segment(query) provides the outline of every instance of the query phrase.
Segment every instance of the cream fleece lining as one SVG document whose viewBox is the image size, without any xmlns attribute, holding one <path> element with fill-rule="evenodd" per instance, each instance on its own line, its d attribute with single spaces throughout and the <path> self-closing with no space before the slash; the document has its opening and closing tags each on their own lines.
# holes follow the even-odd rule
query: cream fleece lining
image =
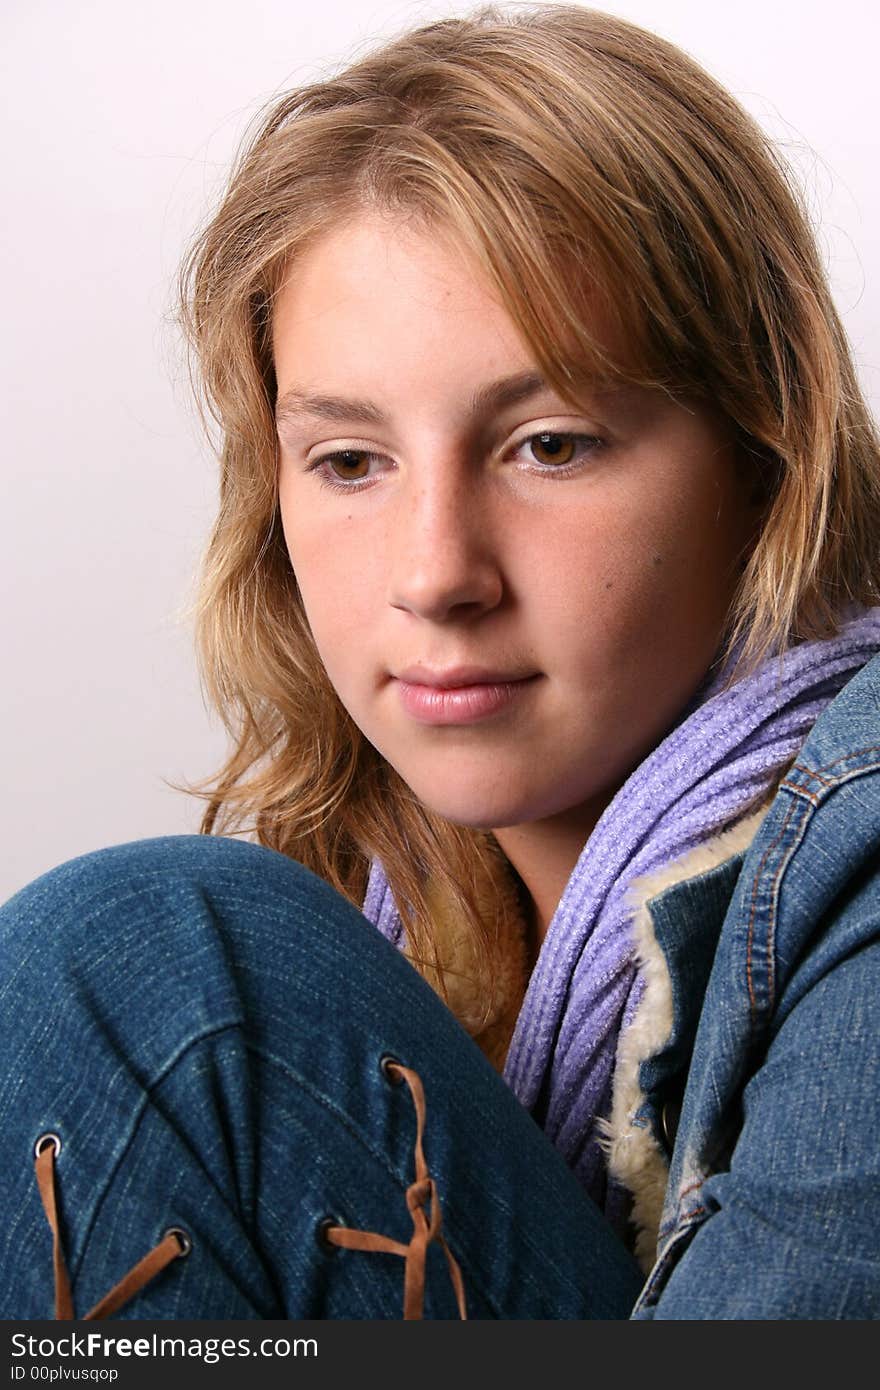
<svg viewBox="0 0 880 1390">
<path fill-rule="evenodd" d="M 657 873 L 644 876 L 633 884 L 628 898 L 633 908 L 633 935 L 637 960 L 645 982 L 644 993 L 632 1021 L 620 1036 L 613 1080 L 611 1113 L 607 1120 L 599 1122 L 610 1173 L 633 1194 L 632 1220 L 637 1232 L 635 1254 L 647 1274 L 655 1262 L 659 1227 L 668 1179 L 668 1160 L 649 1127 L 633 1123 L 645 1097 L 639 1085 L 639 1065 L 659 1052 L 671 1036 L 673 1021 L 672 985 L 665 957 L 657 942 L 648 903 L 670 887 L 711 870 L 748 848 L 770 806 L 766 805 Z"/>
</svg>

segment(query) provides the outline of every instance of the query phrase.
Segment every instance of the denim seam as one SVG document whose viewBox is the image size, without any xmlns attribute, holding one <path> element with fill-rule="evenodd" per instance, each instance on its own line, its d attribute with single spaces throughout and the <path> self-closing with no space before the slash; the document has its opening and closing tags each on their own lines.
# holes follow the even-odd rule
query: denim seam
<svg viewBox="0 0 880 1390">
<path fill-rule="evenodd" d="M 679 1200 L 702 1187 L 707 1180 L 708 1175 L 705 1175 L 696 1181 L 690 1184 L 679 1192 Z"/>
<path fill-rule="evenodd" d="M 747 945 L 747 981 L 752 1025 L 758 1024 L 760 1012 L 755 986 L 756 973 L 753 967 L 753 947 L 757 936 L 758 900 L 759 890 L 766 863 L 772 853 L 781 847 L 779 861 L 774 870 L 770 885 L 764 946 L 766 957 L 767 1013 L 775 1006 L 775 943 L 779 898 L 783 878 L 795 853 L 804 839 L 814 808 L 792 798 L 778 835 L 766 852 L 753 878 Z M 788 844 L 782 843 L 788 834 Z"/>
<path fill-rule="evenodd" d="M 239 1021 L 214 1027 L 182 1044 L 144 1091 L 140 1103 L 133 1113 L 128 1135 L 118 1152 L 101 1190 L 95 1201 L 93 1212 L 84 1230 L 79 1260 L 70 1269 L 71 1280 L 75 1281 L 96 1225 L 100 1212 L 120 1167 L 132 1145 L 138 1129 L 150 1104 L 152 1093 L 167 1079 L 171 1072 L 193 1048 L 210 1039 L 227 1032 L 240 1030 L 241 1025 Z M 222 1200 L 226 1202 L 225 1196 L 215 1188 Z"/>
<path fill-rule="evenodd" d="M 270 1053 L 261 1053 L 266 1059 L 274 1062 L 283 1068 L 287 1069 L 287 1064 L 281 1059 Z M 313 914 L 314 920 L 319 923 L 326 922 L 328 926 L 332 926 L 332 922 L 322 916 L 320 909 L 316 909 Z M 283 895 L 273 893 L 270 888 L 266 895 L 279 898 L 283 906 L 289 907 Z M 546 1250 L 539 1247 L 535 1247 L 536 1252 L 540 1258 L 549 1263 Z M 495 1309 L 499 1317 L 503 1316 L 498 1308 L 493 1299 L 486 1296 L 486 1301 Z M 361 1136 L 357 1136 L 368 1152 L 374 1153 L 369 1144 Z M 387 1172 L 399 1182 L 405 1182 L 389 1167 Z M 288 920 L 284 913 L 280 913 L 277 920 L 283 925 Z M 540 1284 L 535 1279 L 531 1281 L 534 1288 L 540 1292 Z M 250 907 L 253 903 L 248 899 L 242 899 L 241 904 Z M 556 1270 L 558 1277 L 562 1278 L 566 1276 L 553 1265 Z M 290 1072 L 295 1079 L 300 1080 L 299 1075 L 295 1072 Z M 417 973 L 411 963 L 407 962 L 410 968 L 417 976 Z M 478 1242 L 480 1233 L 475 1230 L 474 1234 Z M 311 1093 L 309 1086 L 304 1087 Z M 235 902 L 234 895 L 231 900 Z M 253 1046 L 251 1043 L 247 1046 Z M 268 907 L 268 904 L 263 905 Z M 406 1182 L 407 1187 L 409 1182 Z M 416 976 L 420 979 L 422 977 Z"/>
<path fill-rule="evenodd" d="M 400 1175 L 389 1161 L 386 1153 L 374 1147 L 346 1115 L 299 1073 L 290 1067 L 283 1059 L 253 1044 L 246 1044 L 253 1054 L 276 1066 L 299 1085 L 315 1101 L 331 1114 L 366 1151 L 399 1187 L 405 1205 L 405 1195 L 411 1180 Z M 499 1319 L 503 1319 L 503 1312 L 492 1296 L 486 1291 L 481 1278 L 474 1278 L 472 1267 L 467 1257 L 457 1252 L 456 1257 L 480 1292 L 488 1305 L 492 1307 Z M 536 1279 L 530 1279 L 529 1283 L 540 1294 L 542 1284 Z M 547 1261 L 547 1251 L 539 1247 L 536 1252 Z M 452 1249 L 458 1242 L 450 1241 L 444 1229 L 444 1236 Z M 474 1234 L 479 1245 L 479 1232 L 474 1229 Z M 557 1270 L 559 1277 L 564 1277 L 561 1271 Z"/>
<path fill-rule="evenodd" d="M 128 1136 L 119 1152 L 96 1201 L 93 1213 L 84 1231 L 79 1261 L 70 1270 L 71 1281 L 75 1283 L 100 1216 L 101 1209 L 149 1107 L 153 1093 L 168 1077 L 173 1069 L 196 1047 L 227 1032 L 240 1032 L 241 1024 L 236 1021 L 207 1031 L 190 1040 L 179 1049 L 145 1090 L 140 1104 L 134 1114 Z M 348 1132 L 380 1165 L 399 1188 L 404 1207 L 409 1180 L 399 1175 L 382 1152 L 374 1148 L 350 1121 L 302 1076 L 273 1054 L 249 1042 L 246 1037 L 241 1040 L 247 1051 L 264 1061 L 276 1066 L 345 1127 Z M 477 1275 L 467 1257 L 457 1252 L 456 1257 L 486 1305 L 492 1308 L 499 1320 L 503 1319 L 503 1311 L 484 1285 L 482 1277 Z M 208 1176 L 209 1182 L 225 1205 L 229 1205 L 226 1197 Z M 529 1280 L 539 1295 L 542 1285 L 536 1280 Z M 451 1248 L 457 1244 L 443 1232 Z"/>
<path fill-rule="evenodd" d="M 801 770 L 810 775 L 818 776 L 822 773 L 826 772 L 839 765 L 868 754 L 880 753 L 880 743 L 853 750 L 837 756 L 828 763 L 822 764 L 817 769 L 812 769 L 807 765 L 796 763 L 791 771 Z M 878 765 L 876 759 L 864 767 L 870 767 Z"/>
<path fill-rule="evenodd" d="M 875 772 L 880 766 L 880 761 L 873 759 L 868 763 L 857 762 L 852 766 L 854 759 L 862 758 L 865 754 L 880 751 L 880 746 L 868 747 L 845 754 L 815 769 L 796 762 L 784 781 L 780 784 L 780 788 L 802 796 L 809 800 L 815 805 L 819 804 L 823 791 L 827 792 L 857 777 Z M 808 781 L 818 782 L 823 790 L 818 792 L 813 791 L 799 782 L 790 780 L 794 775 L 799 773 Z M 832 777 L 822 776 L 842 764 L 848 765 L 845 770 Z"/>
<path fill-rule="evenodd" d="M 661 1225 L 658 1231 L 658 1244 L 663 1240 L 672 1237 L 678 1229 L 684 1227 L 695 1212 L 702 1212 L 706 1209 L 702 1207 L 693 1209 L 690 1213 L 681 1213 L 681 1204 L 685 1197 L 701 1188 L 712 1174 L 707 1174 L 680 1191 L 676 1199 L 677 1204 L 675 1214 L 671 1219 Z"/>
<path fill-rule="evenodd" d="M 694 1210 L 701 1217 L 700 1221 L 685 1219 L 676 1223 L 669 1231 L 665 1247 L 658 1255 L 657 1260 L 633 1309 L 633 1314 L 646 1307 L 655 1307 L 680 1257 L 679 1247 L 686 1238 L 691 1240 L 695 1226 L 701 1225 L 707 1209 L 702 1207 Z"/>
<path fill-rule="evenodd" d="M 747 932 L 746 967 L 747 987 L 752 1023 L 756 1022 L 758 1012 L 754 986 L 753 953 L 757 907 L 758 890 L 770 859 L 784 838 L 796 804 L 792 802 L 787 809 L 777 836 L 765 850 L 753 879 L 751 902 Z M 772 920 L 779 873 L 786 862 L 783 854 L 771 885 L 770 916 Z M 768 989 L 772 1006 L 773 985 L 772 978 L 768 978 Z"/>
<path fill-rule="evenodd" d="M 167 1079 L 171 1072 L 193 1048 L 226 1032 L 241 1030 L 241 1023 L 236 1021 L 207 1031 L 187 1042 L 164 1067 L 145 1091 L 142 1102 L 131 1125 L 131 1130 L 109 1174 L 83 1238 L 83 1255 L 96 1224 L 101 1207 L 149 1106 L 153 1092 Z M 342 1111 L 334 1106 L 299 1073 L 273 1054 L 248 1041 L 247 1036 L 242 1037 L 243 1046 L 251 1054 L 278 1067 L 315 1101 L 332 1114 L 348 1132 L 384 1169 L 399 1188 L 405 1205 L 405 1196 L 410 1180 L 396 1172 L 385 1154 L 373 1147 Z M 471 1275 L 472 1282 L 480 1291 L 486 1303 L 493 1308 L 500 1320 L 503 1314 L 493 1297 L 487 1293 L 481 1279 Z M 225 1195 L 211 1182 L 224 1204 L 229 1205 Z M 469 1260 L 458 1257 L 465 1268 L 470 1268 Z M 540 1285 L 534 1280 L 534 1288 L 540 1290 Z"/>
<path fill-rule="evenodd" d="M 99 1222 L 100 1213 L 120 1168 L 149 1109 L 154 1093 L 194 1048 L 225 1033 L 242 1033 L 241 1021 L 236 1021 L 210 1029 L 189 1040 L 168 1060 L 149 1085 L 145 1086 L 141 1102 L 133 1113 L 129 1133 L 119 1152 L 96 1200 L 92 1215 L 84 1231 L 79 1261 L 70 1270 L 71 1281 L 76 1281 L 93 1234 Z M 280 1059 L 251 1042 L 243 1035 L 242 1044 L 250 1054 L 278 1067 L 315 1101 L 332 1113 L 335 1119 L 341 1122 L 353 1138 L 376 1159 L 399 1188 L 405 1205 L 405 1193 L 409 1183 L 395 1172 L 384 1155 L 374 1149 L 340 1111 L 335 1108 L 299 1074 Z M 502 1314 L 494 1299 L 486 1293 L 481 1278 L 468 1277 L 500 1319 Z M 229 1206 L 227 1197 L 206 1174 L 209 1183 L 225 1205 Z M 464 1268 L 469 1269 L 469 1262 L 464 1260 Z"/>
</svg>

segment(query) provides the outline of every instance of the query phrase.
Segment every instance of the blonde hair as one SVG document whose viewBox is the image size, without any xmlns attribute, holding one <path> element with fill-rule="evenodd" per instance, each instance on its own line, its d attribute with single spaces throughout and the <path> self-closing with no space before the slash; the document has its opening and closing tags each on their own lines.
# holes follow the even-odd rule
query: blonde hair
<svg viewBox="0 0 880 1390">
<path fill-rule="evenodd" d="M 197 241 L 181 273 L 183 313 L 208 405 L 222 430 L 221 506 L 204 561 L 197 637 L 205 683 L 235 742 L 227 763 L 204 788 L 204 832 L 243 830 L 304 863 L 359 905 L 371 856 L 381 859 L 406 927 L 409 953 L 443 993 L 445 968 L 431 920 L 438 898 L 468 927 L 474 979 L 482 982 L 482 1003 L 465 1022 L 476 1034 L 490 1020 L 501 945 L 498 924 L 483 903 L 500 855 L 490 836 L 452 825 L 422 806 L 356 727 L 329 683 L 309 632 L 281 532 L 276 490 L 275 379 L 269 342 L 273 297 L 298 255 L 328 228 L 371 208 L 450 230 L 488 278 L 552 386 L 575 405 L 579 383 L 601 375 L 709 400 L 728 417 L 765 483 L 766 517 L 735 598 L 726 637 L 739 675 L 793 641 L 832 634 L 847 603 L 876 600 L 880 497 L 877 441 L 807 220 L 782 163 L 755 123 L 716 82 L 671 44 L 616 18 L 574 5 L 493 6 L 405 33 L 326 80 L 303 86 L 274 103 L 241 153 L 221 206 Z M 626 349 L 621 357 L 590 335 L 598 303 Z"/>
</svg>

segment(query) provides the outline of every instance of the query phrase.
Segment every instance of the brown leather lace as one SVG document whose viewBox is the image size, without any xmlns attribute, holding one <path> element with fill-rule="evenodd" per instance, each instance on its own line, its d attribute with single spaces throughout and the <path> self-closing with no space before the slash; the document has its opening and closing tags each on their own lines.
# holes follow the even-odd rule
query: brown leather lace
<svg viewBox="0 0 880 1390">
<path fill-rule="evenodd" d="M 460 1269 L 442 1234 L 442 1214 L 435 1182 L 429 1172 L 423 1148 L 426 1107 L 423 1087 L 417 1072 L 389 1059 L 386 1073 L 399 1076 L 408 1086 L 416 1112 L 416 1136 L 414 1150 L 415 1180 L 406 1191 L 406 1201 L 413 1223 L 413 1235 L 408 1245 L 378 1233 L 333 1225 L 324 1229 L 324 1238 L 333 1245 L 365 1251 L 381 1251 L 400 1255 L 404 1260 L 404 1320 L 417 1320 L 423 1316 L 427 1246 L 436 1240 L 445 1253 L 461 1320 L 467 1319 L 464 1285 Z M 41 1200 L 52 1233 L 56 1320 L 75 1319 L 70 1283 L 63 1252 L 58 1215 L 55 1161 L 59 1142 L 56 1136 L 48 1135 L 38 1140 L 35 1150 L 35 1174 Z M 105 1319 L 118 1310 L 175 1259 L 187 1254 L 190 1246 L 184 1231 L 171 1230 L 85 1315 L 85 1320 Z M 429 1204 L 430 1218 L 425 1215 L 425 1206 Z"/>
<path fill-rule="evenodd" d="M 445 1253 L 461 1319 L 467 1319 L 464 1286 L 460 1269 L 441 1232 L 442 1216 L 435 1181 L 430 1175 L 423 1149 L 423 1138 L 426 1110 L 424 1092 L 420 1078 L 415 1071 L 389 1059 L 385 1067 L 386 1073 L 398 1076 L 407 1083 L 415 1107 L 417 1127 L 414 1151 L 415 1180 L 406 1191 L 406 1201 L 414 1226 L 413 1235 L 408 1245 L 381 1234 L 340 1226 L 329 1226 L 324 1229 L 324 1238 L 334 1245 L 365 1251 L 379 1251 L 397 1254 L 404 1258 L 404 1301 L 403 1316 L 405 1320 L 417 1320 L 423 1317 L 427 1245 L 436 1240 Z M 425 1204 L 430 1202 L 430 1220 L 425 1213 Z"/>
<path fill-rule="evenodd" d="M 35 1150 L 35 1172 L 39 1193 L 53 1237 L 53 1255 L 56 1320 L 71 1320 L 75 1318 L 71 1289 L 62 1247 L 57 1208 L 55 1161 L 59 1140 L 54 1136 L 45 1136 L 37 1142 Z M 120 1308 L 175 1259 L 188 1254 L 190 1245 L 185 1233 L 174 1229 L 166 1233 L 162 1240 L 121 1279 L 85 1316 L 85 1320 L 106 1319 Z"/>
</svg>

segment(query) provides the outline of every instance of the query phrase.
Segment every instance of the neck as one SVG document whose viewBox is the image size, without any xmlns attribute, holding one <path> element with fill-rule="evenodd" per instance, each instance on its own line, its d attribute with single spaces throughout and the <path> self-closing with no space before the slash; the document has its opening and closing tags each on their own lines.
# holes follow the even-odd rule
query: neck
<svg viewBox="0 0 880 1390">
<path fill-rule="evenodd" d="M 528 936 L 533 964 L 569 879 L 587 839 L 601 813 L 600 809 L 584 818 L 562 823 L 555 818 L 526 825 L 495 830 L 494 837 L 517 875 L 522 889 Z"/>
</svg>

